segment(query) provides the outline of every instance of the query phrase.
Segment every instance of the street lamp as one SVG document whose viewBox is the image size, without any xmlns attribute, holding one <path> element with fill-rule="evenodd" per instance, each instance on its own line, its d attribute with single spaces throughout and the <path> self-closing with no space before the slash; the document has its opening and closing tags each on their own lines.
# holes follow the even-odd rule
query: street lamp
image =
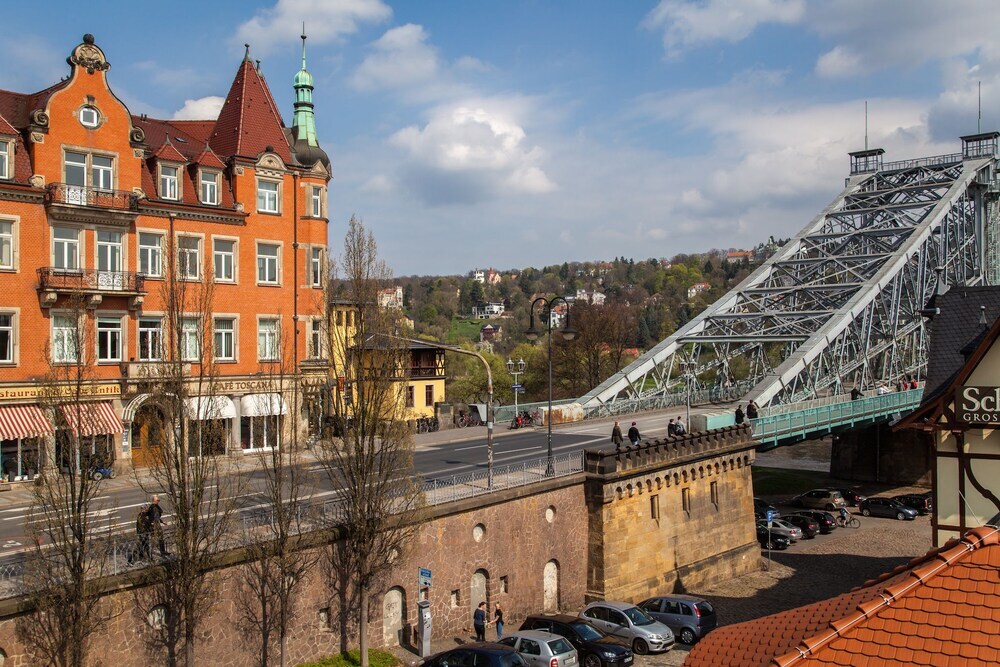
<svg viewBox="0 0 1000 667">
<path fill-rule="evenodd" d="M 681 361 L 680 364 L 681 370 L 685 380 L 686 410 L 686 416 L 685 425 L 686 429 L 690 430 L 690 417 L 691 399 L 690 401 L 691 388 L 692 370 L 696 367 L 693 361 Z"/>
<path fill-rule="evenodd" d="M 561 331 L 562 337 L 569 342 L 574 339 L 577 332 L 571 325 L 568 302 L 562 297 L 556 296 L 551 299 L 539 297 L 534 300 L 529 308 L 530 318 L 529 328 L 525 332 L 527 338 L 533 341 L 537 339 L 541 331 L 535 327 L 534 316 L 535 306 L 539 303 L 543 304 L 543 310 L 548 338 L 548 407 L 546 416 L 547 428 L 547 453 L 546 476 L 554 475 L 552 444 L 552 389 L 553 385 L 552 378 L 552 310 L 556 303 L 560 301 L 567 307 L 567 314 L 565 323 Z"/>
<path fill-rule="evenodd" d="M 518 395 L 520 386 L 517 378 L 525 372 L 526 364 L 522 357 L 520 358 L 516 365 L 517 371 L 514 370 L 515 364 L 510 357 L 507 359 L 506 365 L 509 374 L 513 376 L 514 380 L 514 385 L 513 389 L 514 393 L 515 411 L 514 416 L 515 424 L 519 414 L 518 409 Z"/>
</svg>

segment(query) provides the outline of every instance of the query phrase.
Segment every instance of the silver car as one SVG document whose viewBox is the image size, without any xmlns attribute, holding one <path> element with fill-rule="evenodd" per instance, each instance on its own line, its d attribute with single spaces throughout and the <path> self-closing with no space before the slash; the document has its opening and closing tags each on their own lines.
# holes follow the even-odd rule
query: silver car
<svg viewBox="0 0 1000 667">
<path fill-rule="evenodd" d="M 781 535 L 788 538 L 792 542 L 800 541 L 803 537 L 802 529 L 781 519 L 773 519 L 771 528 L 771 532 L 777 535 Z"/>
<path fill-rule="evenodd" d="M 569 641 L 559 635 L 544 630 L 522 630 L 501 639 L 499 643 L 511 647 L 528 663 L 529 667 L 578 667 L 578 654 Z"/>
<path fill-rule="evenodd" d="M 651 652 L 667 651 L 672 648 L 675 640 L 670 628 L 652 618 L 633 604 L 623 602 L 603 601 L 590 603 L 579 614 L 601 631 L 629 642 L 635 654 L 645 654 Z"/>
</svg>

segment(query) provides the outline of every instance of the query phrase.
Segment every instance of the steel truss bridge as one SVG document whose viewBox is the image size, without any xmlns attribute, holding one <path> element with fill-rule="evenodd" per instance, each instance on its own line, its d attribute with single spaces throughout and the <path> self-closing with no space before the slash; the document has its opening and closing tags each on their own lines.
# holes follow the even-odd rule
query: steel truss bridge
<svg viewBox="0 0 1000 667">
<path fill-rule="evenodd" d="M 731 291 L 662 342 L 577 401 L 587 416 L 617 414 L 660 405 L 678 405 L 687 394 L 755 400 L 764 416 L 860 387 L 869 397 L 880 382 L 893 386 L 901 378 L 923 378 L 927 359 L 927 336 L 921 311 L 932 295 L 948 286 L 1000 283 L 1000 222 L 997 132 L 962 137 L 962 153 L 896 162 L 884 162 L 881 148 L 851 153 L 851 172 L 841 193 L 799 233 Z M 913 406 L 892 405 L 897 412 Z"/>
</svg>

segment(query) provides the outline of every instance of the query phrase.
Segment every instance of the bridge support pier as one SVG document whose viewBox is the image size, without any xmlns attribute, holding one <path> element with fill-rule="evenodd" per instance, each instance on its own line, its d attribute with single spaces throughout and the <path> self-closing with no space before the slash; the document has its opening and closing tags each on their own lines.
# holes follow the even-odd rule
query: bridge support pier
<svg viewBox="0 0 1000 667">
<path fill-rule="evenodd" d="M 833 441 L 830 472 L 833 477 L 861 482 L 872 482 L 930 487 L 933 458 L 933 444 L 929 435 L 921 431 L 909 430 L 893 432 L 887 423 L 881 423 L 835 435 Z"/>
</svg>

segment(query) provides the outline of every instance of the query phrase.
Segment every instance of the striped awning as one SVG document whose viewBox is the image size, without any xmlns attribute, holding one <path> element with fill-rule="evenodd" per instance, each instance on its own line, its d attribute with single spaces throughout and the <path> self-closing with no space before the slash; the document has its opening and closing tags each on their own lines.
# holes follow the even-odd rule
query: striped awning
<svg viewBox="0 0 1000 667">
<path fill-rule="evenodd" d="M 46 417 L 44 411 L 37 405 L 14 405 L 12 406 L 0 406 L 0 439 L 15 439 L 50 435 L 54 433 L 54 427 Z"/>
<path fill-rule="evenodd" d="M 60 411 L 67 424 L 75 436 L 87 436 L 120 433 L 124 430 L 122 423 L 109 401 L 104 402 L 84 403 L 60 406 Z"/>
</svg>

